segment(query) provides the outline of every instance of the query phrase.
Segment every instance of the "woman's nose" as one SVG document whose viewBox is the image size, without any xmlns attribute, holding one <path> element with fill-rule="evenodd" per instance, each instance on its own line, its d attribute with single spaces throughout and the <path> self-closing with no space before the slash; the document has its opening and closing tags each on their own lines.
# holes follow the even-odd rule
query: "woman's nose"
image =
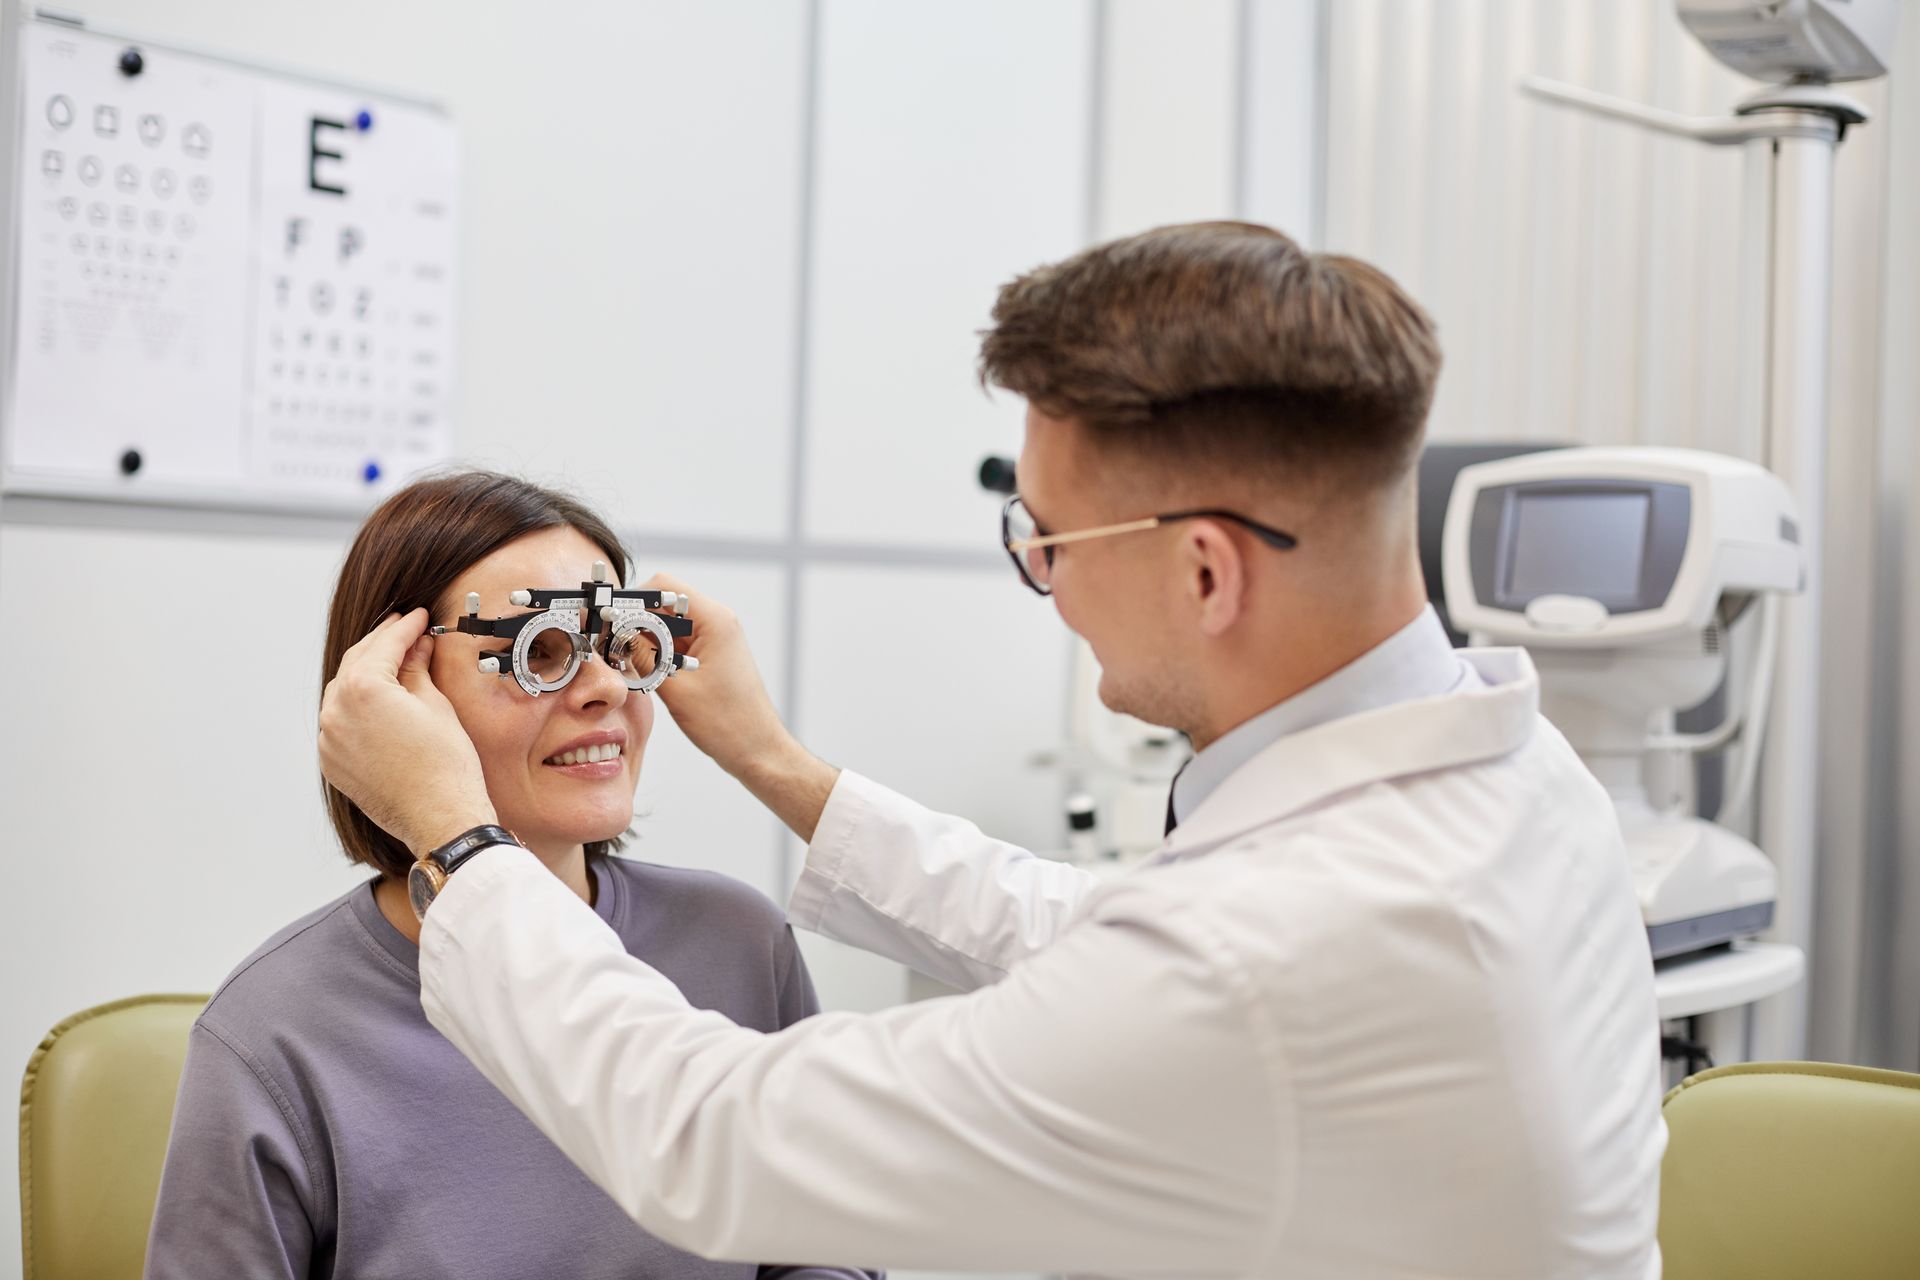
<svg viewBox="0 0 1920 1280">
<path fill-rule="evenodd" d="M 571 701 L 583 708 L 604 704 L 613 708 L 619 708 L 631 694 L 623 676 L 608 665 L 598 652 L 590 650 L 581 658 L 581 665 L 575 677 L 566 687 Z"/>
</svg>

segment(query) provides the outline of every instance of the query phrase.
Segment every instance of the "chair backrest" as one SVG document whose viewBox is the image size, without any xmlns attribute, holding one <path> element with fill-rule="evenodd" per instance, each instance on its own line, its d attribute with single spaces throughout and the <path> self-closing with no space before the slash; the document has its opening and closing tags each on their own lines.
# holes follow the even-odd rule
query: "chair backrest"
<svg viewBox="0 0 1920 1280">
<path fill-rule="evenodd" d="M 80 1012 L 56 1025 L 30 1058 L 23 1082 L 20 1121 L 20 1165 L 24 1280 L 139 1280 L 190 1029 L 207 1000 L 205 996 L 151 995 L 118 1001 Z"/>
<path fill-rule="evenodd" d="M 1662 1107 L 1670 1135 L 1662 1172 L 1660 1238 L 1667 1280 L 1804 1280 L 1877 1280 L 1920 1273 L 1920 1075 L 1832 1064 L 1785 1062 L 1732 1065 L 1693 1075 L 1669 1093 Z"/>
</svg>

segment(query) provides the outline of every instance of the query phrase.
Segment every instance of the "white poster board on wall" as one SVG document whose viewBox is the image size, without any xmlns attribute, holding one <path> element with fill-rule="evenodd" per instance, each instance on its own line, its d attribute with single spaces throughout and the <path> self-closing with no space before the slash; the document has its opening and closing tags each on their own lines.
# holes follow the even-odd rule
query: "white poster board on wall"
<svg viewBox="0 0 1920 1280">
<path fill-rule="evenodd" d="M 446 114 L 430 105 L 114 35 L 38 14 L 19 30 L 17 137 L 3 171 L 11 235 L 0 474 L 5 491 L 259 509 L 356 510 L 451 454 L 457 141 Z"/>
</svg>

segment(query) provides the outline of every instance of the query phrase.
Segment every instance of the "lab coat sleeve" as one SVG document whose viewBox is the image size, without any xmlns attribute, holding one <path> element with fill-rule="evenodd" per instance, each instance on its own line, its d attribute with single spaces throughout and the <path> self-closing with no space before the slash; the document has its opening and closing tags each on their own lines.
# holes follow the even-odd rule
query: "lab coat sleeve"
<svg viewBox="0 0 1920 1280">
<path fill-rule="evenodd" d="M 892 1267 L 1122 1271 L 1135 1275 L 1229 1276 L 1258 1272 L 1283 1225 L 1296 1147 L 1278 1034 L 1225 943 L 1184 909 L 1144 890 L 1114 886 L 1049 948 L 992 987 L 867 1015 L 826 1013 L 767 1036 L 690 1007 L 666 979 L 626 952 L 609 928 L 524 850 L 499 846 L 474 856 L 429 911 L 422 938 L 422 999 L 428 1018 L 642 1227 L 686 1250 L 714 1258 L 855 1258 Z"/>
<path fill-rule="evenodd" d="M 934 812 L 858 774 L 843 770 L 821 816 L 789 905 L 789 917 L 799 926 L 896 961 L 962 991 L 1000 980 L 1013 966 L 1047 946 L 1073 916 L 1096 879 L 1087 872 L 986 836 L 970 822 Z"/>
</svg>

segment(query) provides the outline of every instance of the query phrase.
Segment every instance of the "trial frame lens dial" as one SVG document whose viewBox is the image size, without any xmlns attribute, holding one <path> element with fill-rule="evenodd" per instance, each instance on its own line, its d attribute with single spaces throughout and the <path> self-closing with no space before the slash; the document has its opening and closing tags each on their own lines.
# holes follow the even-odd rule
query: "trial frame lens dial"
<svg viewBox="0 0 1920 1280">
<path fill-rule="evenodd" d="M 577 675 L 582 658 L 589 650 L 588 638 L 580 631 L 581 602 L 559 602 L 542 614 L 536 615 L 523 625 L 515 638 L 511 656 L 513 677 L 523 690 L 533 696 L 562 689 Z"/>
<path fill-rule="evenodd" d="M 674 637 L 667 623 L 655 614 L 642 610 L 616 610 L 610 620 L 606 649 L 606 658 L 610 667 L 621 674 L 629 690 L 639 693 L 650 693 L 674 672 Z"/>
</svg>

